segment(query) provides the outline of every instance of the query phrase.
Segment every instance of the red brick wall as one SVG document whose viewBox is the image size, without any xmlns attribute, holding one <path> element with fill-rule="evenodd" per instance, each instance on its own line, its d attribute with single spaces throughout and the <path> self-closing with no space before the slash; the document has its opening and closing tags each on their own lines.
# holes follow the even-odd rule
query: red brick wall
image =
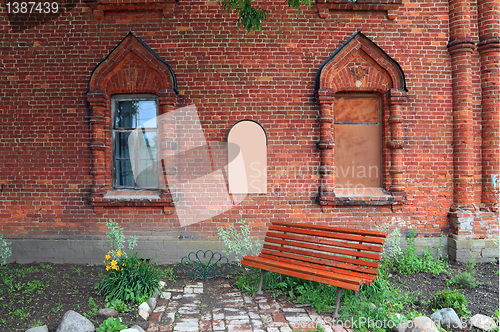
<svg viewBox="0 0 500 332">
<path fill-rule="evenodd" d="M 16 30 L 10 26 L 5 6 L 0 6 L 0 109 L 0 232 L 11 238 L 55 238 L 102 235 L 109 218 L 124 225 L 125 230 L 140 235 L 217 239 L 216 227 L 247 219 L 255 233 L 261 234 L 270 220 L 312 222 L 363 227 L 414 228 L 419 235 L 434 235 L 449 231 L 448 213 L 453 202 L 453 135 L 451 63 L 447 47 L 449 40 L 448 2 L 432 0 L 421 1 L 405 0 L 396 12 L 397 20 L 388 20 L 384 12 L 332 11 L 326 19 L 319 18 L 314 5 L 298 16 L 278 1 L 276 6 L 268 6 L 272 15 L 261 31 L 247 34 L 233 26 L 234 16 L 224 17 L 215 1 L 180 1 L 164 18 L 161 12 L 143 13 L 105 13 L 104 19 L 96 20 L 90 8 L 81 1 L 72 9 L 44 24 L 25 29 L 18 24 Z M 176 73 L 180 95 L 175 106 L 196 105 L 208 141 L 224 141 L 231 126 L 240 119 L 249 118 L 259 122 L 266 130 L 268 137 L 268 195 L 250 195 L 241 205 L 209 220 L 187 227 L 180 227 L 177 218 L 156 207 L 92 207 L 89 202 L 92 181 L 91 168 L 89 112 L 86 100 L 87 84 L 94 69 L 130 31 L 138 36 L 166 61 Z M 405 75 L 409 99 L 404 117 L 406 144 L 403 155 L 406 180 L 406 204 L 394 206 L 338 206 L 322 210 L 317 202 L 319 154 L 316 144 L 319 139 L 318 105 L 314 99 L 314 77 L 321 63 L 359 29 L 399 64 Z M 473 125 L 473 202 L 479 206 L 481 199 L 481 136 L 479 56 L 475 51 L 471 57 Z M 477 13 L 472 17 L 471 36 L 477 42 Z"/>
</svg>

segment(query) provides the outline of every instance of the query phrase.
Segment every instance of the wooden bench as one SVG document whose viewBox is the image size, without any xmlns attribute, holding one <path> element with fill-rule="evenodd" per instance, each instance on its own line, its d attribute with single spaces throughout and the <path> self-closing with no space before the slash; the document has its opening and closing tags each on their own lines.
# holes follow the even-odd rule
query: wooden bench
<svg viewBox="0 0 500 332">
<path fill-rule="evenodd" d="M 374 282 L 379 271 L 381 255 L 387 234 L 383 232 L 335 227 L 312 225 L 300 223 L 273 222 L 267 231 L 262 252 L 257 257 L 249 256 L 244 257 L 241 264 L 261 269 L 261 277 L 258 294 L 262 294 L 262 286 L 264 270 L 309 280 L 337 287 L 337 299 L 334 317 L 338 317 L 338 311 L 342 289 L 347 289 L 358 291 L 362 284 L 370 285 Z"/>
</svg>

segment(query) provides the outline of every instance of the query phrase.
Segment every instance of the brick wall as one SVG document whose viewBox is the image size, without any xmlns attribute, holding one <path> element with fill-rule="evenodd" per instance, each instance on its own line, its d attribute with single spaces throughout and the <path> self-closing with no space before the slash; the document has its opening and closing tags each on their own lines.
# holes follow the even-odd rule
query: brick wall
<svg viewBox="0 0 500 332">
<path fill-rule="evenodd" d="M 271 220 L 353 226 L 373 229 L 377 227 L 413 229 L 421 236 L 434 236 L 451 233 L 448 211 L 454 202 L 454 146 L 452 63 L 447 46 L 450 40 L 448 1 L 405 1 L 394 11 L 396 18 L 390 21 L 384 11 L 330 11 L 321 19 L 314 4 L 299 16 L 278 2 L 275 6 L 262 2 L 272 13 L 262 32 L 247 34 L 233 26 L 234 16 L 223 16 L 216 1 L 182 1 L 147 12 L 96 11 L 81 1 L 41 25 L 8 16 L 6 6 L 0 6 L 0 96 L 1 100 L 0 167 L 0 232 L 9 238 L 95 238 L 104 235 L 106 221 L 113 219 L 123 225 L 127 233 L 143 236 L 164 235 L 170 238 L 210 240 L 217 239 L 216 227 L 247 219 L 255 234 L 262 235 Z M 157 207 L 111 207 L 91 205 L 92 168 L 90 114 L 86 97 L 88 83 L 94 69 L 131 30 L 170 65 L 176 74 L 179 92 L 175 106 L 196 105 L 207 141 L 225 141 L 228 131 L 235 122 L 248 118 L 261 123 L 268 136 L 268 194 L 250 195 L 239 205 L 220 215 L 200 223 L 181 228 L 174 211 Z M 400 65 L 405 76 L 408 95 L 407 106 L 403 114 L 405 144 L 403 158 L 406 203 L 389 206 L 338 206 L 323 208 L 317 203 L 320 157 L 316 144 L 319 139 L 319 106 L 314 97 L 314 79 L 320 65 L 356 31 L 361 31 Z M 481 202 L 481 96 L 480 57 L 475 48 L 470 55 L 469 98 L 471 113 L 467 173 L 472 189 L 466 201 L 479 206 Z M 470 1 L 470 39 L 478 43 L 477 5 Z"/>
</svg>

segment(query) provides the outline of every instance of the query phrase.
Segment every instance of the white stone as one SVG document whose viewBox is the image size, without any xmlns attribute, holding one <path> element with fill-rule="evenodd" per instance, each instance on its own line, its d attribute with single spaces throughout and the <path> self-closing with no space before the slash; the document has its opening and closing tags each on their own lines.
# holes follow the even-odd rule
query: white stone
<svg viewBox="0 0 500 332">
<path fill-rule="evenodd" d="M 26 332 L 49 332 L 48 327 L 45 325 L 42 326 L 34 327 L 27 330 Z"/>
<path fill-rule="evenodd" d="M 70 310 L 64 314 L 60 324 L 55 332 L 94 332 L 95 328 L 91 321 L 74 311 Z"/>
<path fill-rule="evenodd" d="M 139 305 L 138 309 L 142 309 L 141 308 L 145 310 L 149 313 L 151 313 L 152 312 L 151 307 L 147 304 L 149 303 L 144 302 L 142 303 L 140 304 L 142 305 Z"/>
<path fill-rule="evenodd" d="M 445 308 L 433 313 L 430 317 L 430 319 L 435 322 L 436 325 L 440 325 L 448 329 L 452 328 L 457 329 L 462 329 L 462 324 L 460 319 L 456 313 L 452 308 Z"/>
<path fill-rule="evenodd" d="M 408 322 L 407 325 L 405 332 L 439 332 L 435 324 L 430 318 L 422 316 L 419 316 Z"/>
<path fill-rule="evenodd" d="M 477 314 L 470 318 L 470 321 L 471 325 L 482 330 L 487 331 L 494 329 L 496 326 L 495 321 L 490 317 L 481 314 Z"/>
<path fill-rule="evenodd" d="M 154 310 L 156 306 L 157 302 L 156 297 L 152 297 L 148 299 L 147 303 L 152 311 L 153 310 Z"/>
<path fill-rule="evenodd" d="M 160 312 L 164 312 L 166 308 L 165 306 L 159 306 L 157 307 L 152 311 L 156 313 Z"/>
<path fill-rule="evenodd" d="M 144 302 L 138 307 L 138 313 L 144 320 L 148 320 L 149 316 L 150 315 L 152 311 L 148 303 Z"/>
</svg>

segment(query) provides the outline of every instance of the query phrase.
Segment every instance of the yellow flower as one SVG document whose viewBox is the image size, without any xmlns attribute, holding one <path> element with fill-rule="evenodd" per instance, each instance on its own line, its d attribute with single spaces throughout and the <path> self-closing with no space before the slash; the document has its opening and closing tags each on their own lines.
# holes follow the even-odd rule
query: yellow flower
<svg viewBox="0 0 500 332">
<path fill-rule="evenodd" d="M 105 254 L 105 259 L 108 260 L 112 257 L 108 254 L 106 256 Z"/>
<path fill-rule="evenodd" d="M 121 251 L 118 251 L 116 252 L 119 257 L 123 254 L 122 253 Z"/>
<path fill-rule="evenodd" d="M 110 267 L 111 266 L 106 266 L 106 271 L 109 271 Z"/>
</svg>

